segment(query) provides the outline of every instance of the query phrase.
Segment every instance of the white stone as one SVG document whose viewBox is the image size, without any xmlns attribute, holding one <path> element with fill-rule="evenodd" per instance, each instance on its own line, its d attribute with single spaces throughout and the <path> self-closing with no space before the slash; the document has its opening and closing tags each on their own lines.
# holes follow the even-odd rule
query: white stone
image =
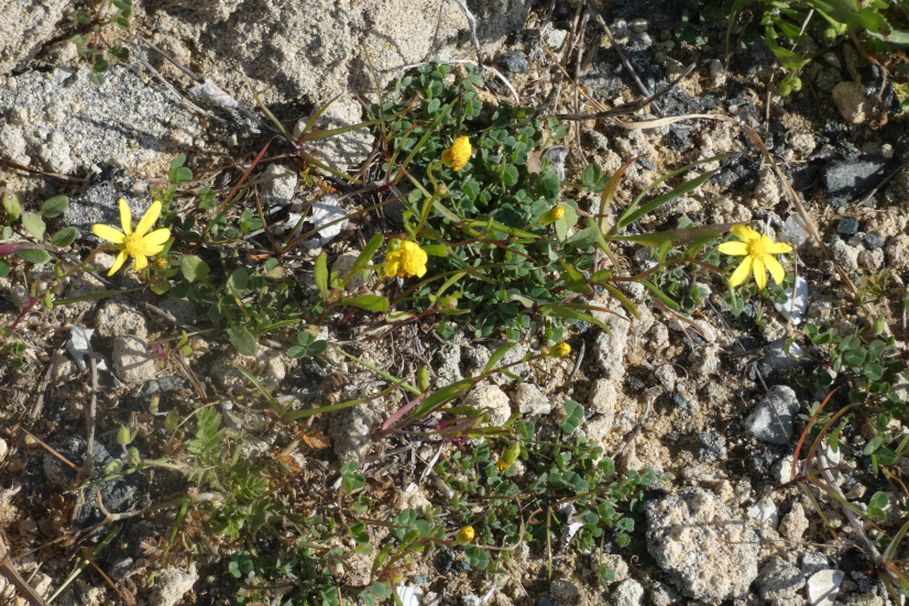
<svg viewBox="0 0 909 606">
<path fill-rule="evenodd" d="M 489 425 L 497 426 L 506 422 L 511 415 L 511 406 L 507 394 L 495 385 L 483 383 L 477 386 L 467 394 L 464 400 L 464 405 L 471 406 L 489 413 Z"/>
<path fill-rule="evenodd" d="M 836 597 L 846 575 L 842 571 L 831 569 L 825 569 L 817 572 L 810 576 L 807 581 L 807 595 L 810 606 L 832 606 L 836 601 Z"/>
<path fill-rule="evenodd" d="M 552 409 L 552 403 L 548 397 L 536 386 L 528 383 L 521 383 L 516 387 L 511 400 L 517 405 L 520 412 L 524 415 L 532 417 L 542 416 L 550 413 Z"/>
</svg>

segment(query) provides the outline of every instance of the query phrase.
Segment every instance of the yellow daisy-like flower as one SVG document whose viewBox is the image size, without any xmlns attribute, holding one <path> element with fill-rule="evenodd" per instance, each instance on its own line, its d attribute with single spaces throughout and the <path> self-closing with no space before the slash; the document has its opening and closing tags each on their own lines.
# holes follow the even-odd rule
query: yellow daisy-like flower
<svg viewBox="0 0 909 606">
<path fill-rule="evenodd" d="M 149 232 L 161 214 L 161 201 L 154 201 L 133 230 L 131 211 L 125 199 L 120 198 L 119 207 L 122 232 L 113 227 L 102 224 L 94 224 L 91 231 L 101 239 L 111 242 L 119 247 L 119 252 L 107 275 L 111 276 L 122 267 L 129 257 L 134 258 L 134 270 L 138 271 L 148 267 L 148 257 L 152 257 L 162 251 L 166 242 L 170 237 L 170 229 L 164 228 Z"/>
<path fill-rule="evenodd" d="M 384 262 L 384 269 L 387 277 L 407 277 L 414 276 L 421 278 L 426 274 L 428 257 L 427 253 L 415 242 L 405 240 L 399 242 L 397 246 L 387 253 Z"/>
<path fill-rule="evenodd" d="M 475 530 L 472 526 L 468 525 L 463 527 L 457 532 L 456 536 L 456 540 L 460 543 L 468 543 L 473 541 L 476 535 Z"/>
<path fill-rule="evenodd" d="M 782 242 L 776 242 L 768 236 L 764 235 L 745 225 L 737 225 L 731 228 L 732 234 L 737 237 L 740 241 L 728 241 L 718 245 L 718 252 L 733 256 L 746 256 L 728 280 L 730 287 L 737 287 L 746 281 L 750 273 L 753 273 L 755 281 L 759 289 L 763 290 L 767 284 L 767 270 L 771 275 L 776 284 L 781 284 L 785 277 L 785 271 L 780 263 L 773 255 L 789 253 L 793 250 L 790 245 Z"/>
<path fill-rule="evenodd" d="M 472 146 L 468 136 L 458 136 L 449 148 L 442 153 L 442 162 L 457 172 L 464 168 L 467 164 L 472 153 Z"/>
</svg>

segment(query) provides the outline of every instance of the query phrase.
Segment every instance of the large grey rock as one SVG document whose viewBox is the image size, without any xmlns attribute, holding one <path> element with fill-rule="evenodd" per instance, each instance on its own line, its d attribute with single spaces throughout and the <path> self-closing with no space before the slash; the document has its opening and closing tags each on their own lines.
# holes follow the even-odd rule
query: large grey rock
<svg viewBox="0 0 909 606">
<path fill-rule="evenodd" d="M 134 336 L 119 336 L 114 338 L 112 355 L 114 370 L 117 376 L 127 385 L 138 385 L 155 378 L 155 368 L 154 363 L 149 354 L 145 340 Z"/>
<path fill-rule="evenodd" d="M 805 579 L 800 570 L 795 566 L 778 556 L 774 557 L 760 569 L 757 585 L 759 593 L 762 599 L 768 602 L 774 600 L 787 599 L 795 596 L 800 589 L 805 586 Z"/>
<path fill-rule="evenodd" d="M 127 168 L 135 174 L 149 171 L 157 177 L 166 172 L 169 159 L 201 135 L 202 130 L 194 115 L 180 106 L 171 93 L 122 66 L 112 66 L 103 85 L 94 84 L 89 78 L 90 70 L 86 68 L 76 70 L 57 68 L 47 72 L 31 71 L 7 78 L 6 86 L 0 87 L 0 122 L 8 122 L 10 138 L 21 136 L 25 144 L 25 152 L 38 166 L 54 172 L 69 174 L 87 169 L 95 164 Z"/>
<path fill-rule="evenodd" d="M 189 570 L 184 570 L 174 567 L 169 567 L 158 572 L 152 595 L 153 603 L 159 606 L 176 606 L 182 599 L 184 595 L 190 591 L 199 578 L 195 564 L 191 564 Z"/>
<path fill-rule="evenodd" d="M 304 2 L 272 2 L 268 0 L 248 0 L 244 2 L 151 0 L 146 2 L 152 41 L 180 61 L 228 88 L 232 94 L 252 105 L 254 90 L 269 104 L 304 99 L 319 104 L 350 91 L 365 95 L 401 73 L 402 66 L 426 60 L 433 56 L 453 58 L 455 45 L 467 37 L 468 20 L 452 0 L 308 0 Z M 523 25 L 532 4 L 531 0 L 467 0 L 478 24 L 478 34 L 484 44 L 493 42 Z"/>
<path fill-rule="evenodd" d="M 799 410 L 800 405 L 795 393 L 790 387 L 782 385 L 775 385 L 769 390 L 746 420 L 745 425 L 749 433 L 762 442 L 779 445 L 786 445 L 792 437 L 794 414 Z"/>
<path fill-rule="evenodd" d="M 143 340 L 147 337 L 148 331 L 145 317 L 136 305 L 124 300 L 112 299 L 100 305 L 95 317 L 95 323 L 99 335 L 103 337 L 133 336 Z"/>
<path fill-rule="evenodd" d="M 862 195 L 876 185 L 885 176 L 887 164 L 886 158 L 875 156 L 865 156 L 854 160 L 842 160 L 836 161 L 827 166 L 824 172 L 824 183 L 830 197 L 831 202 L 837 207 L 849 199 Z"/>
<path fill-rule="evenodd" d="M 41 46 L 57 34 L 57 24 L 70 4 L 69 0 L 0 0 L 0 65 L 0 76 L 1 76 L 20 66 L 39 51 Z"/>
<path fill-rule="evenodd" d="M 689 487 L 676 494 L 647 503 L 645 510 L 648 525 L 646 546 L 660 568 L 671 574 L 678 588 L 689 597 L 707 602 L 717 602 L 746 595 L 750 585 L 758 575 L 759 539 L 749 523 L 733 512 L 714 494 L 699 488 Z"/>
</svg>

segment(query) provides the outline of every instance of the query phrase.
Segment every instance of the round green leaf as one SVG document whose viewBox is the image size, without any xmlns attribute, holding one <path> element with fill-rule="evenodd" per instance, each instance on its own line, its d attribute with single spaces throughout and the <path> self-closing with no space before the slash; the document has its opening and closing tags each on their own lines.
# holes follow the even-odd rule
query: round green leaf
<svg viewBox="0 0 909 606">
<path fill-rule="evenodd" d="M 45 218 L 53 218 L 63 214 L 69 205 L 68 197 L 64 195 L 58 195 L 48 199 L 42 204 L 41 213 Z"/>
<path fill-rule="evenodd" d="M 72 227 L 65 227 L 54 233 L 51 237 L 51 241 L 53 245 L 59 248 L 65 248 L 74 242 L 78 234 L 76 228 Z"/>
<path fill-rule="evenodd" d="M 208 277 L 210 270 L 208 266 L 202 259 L 195 255 L 186 255 L 181 260 L 181 271 L 186 280 L 192 283 L 199 281 L 203 281 Z"/>
</svg>

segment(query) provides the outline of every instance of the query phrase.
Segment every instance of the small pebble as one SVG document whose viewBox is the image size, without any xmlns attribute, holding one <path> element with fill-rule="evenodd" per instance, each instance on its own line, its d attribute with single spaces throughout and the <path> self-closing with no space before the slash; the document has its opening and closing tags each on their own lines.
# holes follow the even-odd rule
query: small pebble
<svg viewBox="0 0 909 606">
<path fill-rule="evenodd" d="M 529 66 L 524 53 L 517 51 L 513 51 L 505 54 L 502 58 L 502 62 L 504 66 L 509 72 L 517 74 L 529 72 Z"/>
<path fill-rule="evenodd" d="M 857 220 L 850 218 L 843 218 L 839 220 L 836 230 L 838 234 L 847 236 L 857 233 L 859 229 L 859 223 Z"/>
<path fill-rule="evenodd" d="M 872 231 L 871 233 L 866 233 L 864 239 L 867 247 L 873 249 L 881 248 L 884 246 L 886 239 L 881 235 Z"/>
</svg>

